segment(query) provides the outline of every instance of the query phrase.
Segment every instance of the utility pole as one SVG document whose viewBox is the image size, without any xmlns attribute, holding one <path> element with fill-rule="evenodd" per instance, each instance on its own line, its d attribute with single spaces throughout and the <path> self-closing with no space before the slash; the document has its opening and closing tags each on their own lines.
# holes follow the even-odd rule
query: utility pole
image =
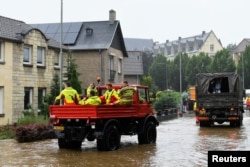
<svg viewBox="0 0 250 167">
<path fill-rule="evenodd" d="M 61 11 L 60 15 L 61 19 L 60 24 L 60 53 L 59 57 L 60 65 L 60 78 L 59 76 L 60 80 L 60 91 L 62 91 L 62 79 L 63 63 L 63 59 L 62 48 L 63 28 L 63 24 L 62 26 L 63 20 L 63 0 L 61 0 Z M 62 100 L 60 100 L 60 105 L 62 105 Z"/>
<path fill-rule="evenodd" d="M 181 68 L 182 63 L 181 56 L 182 58 L 182 53 L 180 53 L 180 108 L 182 113 L 182 106 L 183 108 L 182 99 L 182 66 Z"/>
</svg>

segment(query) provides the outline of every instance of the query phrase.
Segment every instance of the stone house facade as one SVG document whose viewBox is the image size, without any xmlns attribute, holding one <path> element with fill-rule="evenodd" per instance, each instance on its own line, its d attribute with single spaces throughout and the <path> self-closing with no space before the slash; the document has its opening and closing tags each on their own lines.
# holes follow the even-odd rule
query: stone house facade
<svg viewBox="0 0 250 167">
<path fill-rule="evenodd" d="M 0 88 L 0 125 L 14 124 L 22 115 L 22 111 L 30 106 L 37 111 L 39 108 L 39 103 L 42 103 L 42 98 L 49 90 L 54 75 L 60 71 L 59 64 L 58 65 L 60 47 L 59 43 L 46 37 L 41 31 L 30 26 L 21 21 L 16 20 L 0 16 Z"/>
</svg>

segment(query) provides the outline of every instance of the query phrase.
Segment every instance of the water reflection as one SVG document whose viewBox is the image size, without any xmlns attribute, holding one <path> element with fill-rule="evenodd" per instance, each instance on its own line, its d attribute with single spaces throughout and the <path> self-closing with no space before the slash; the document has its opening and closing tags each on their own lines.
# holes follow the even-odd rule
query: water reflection
<svg viewBox="0 0 250 167">
<path fill-rule="evenodd" d="M 201 128 L 195 124 L 195 119 L 192 114 L 186 115 L 180 118 L 163 122 L 161 122 L 158 128 L 158 134 L 157 143 L 154 145 L 138 145 L 137 136 L 123 136 L 121 142 L 121 147 L 119 150 L 110 152 L 102 152 L 97 150 L 96 146 L 96 142 L 85 141 L 80 150 L 73 150 L 59 149 L 57 143 L 57 139 L 26 143 L 18 143 L 14 140 L 0 140 L 0 147 L 2 151 L 0 154 L 0 166 L 82 166 L 90 166 L 115 167 L 119 166 L 140 167 L 168 167 L 189 166 L 200 167 L 207 166 L 207 154 L 209 150 L 250 150 L 250 143 L 248 138 L 250 131 L 250 120 L 249 113 L 246 113 L 243 122 L 243 126 L 240 128 L 232 128 L 228 126 L 221 125 L 209 128 Z"/>
</svg>

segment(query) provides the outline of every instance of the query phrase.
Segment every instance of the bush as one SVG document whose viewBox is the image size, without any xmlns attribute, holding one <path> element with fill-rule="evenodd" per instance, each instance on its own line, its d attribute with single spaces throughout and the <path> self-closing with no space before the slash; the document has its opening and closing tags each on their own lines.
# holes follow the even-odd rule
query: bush
<svg viewBox="0 0 250 167">
<path fill-rule="evenodd" d="M 40 140 L 47 139 L 55 138 L 55 135 L 53 130 L 48 124 L 36 123 L 35 124 L 21 125 L 16 128 L 16 140 L 19 142 L 27 142 Z"/>
<path fill-rule="evenodd" d="M 15 136 L 17 141 L 20 142 L 27 142 L 40 140 L 47 139 L 55 138 L 55 134 L 52 128 L 50 127 L 48 119 L 45 117 L 41 115 L 36 115 L 34 110 L 32 109 L 28 109 L 30 110 L 25 110 L 23 111 L 24 117 L 19 118 L 17 122 L 17 125 L 15 129 Z"/>
<path fill-rule="evenodd" d="M 153 106 L 156 111 L 158 110 L 162 110 L 166 108 L 176 108 L 178 103 L 177 96 L 178 98 L 178 93 L 174 92 L 170 92 L 169 91 L 165 92 L 162 92 L 158 93 L 158 96 L 156 100 L 153 105 Z"/>
</svg>

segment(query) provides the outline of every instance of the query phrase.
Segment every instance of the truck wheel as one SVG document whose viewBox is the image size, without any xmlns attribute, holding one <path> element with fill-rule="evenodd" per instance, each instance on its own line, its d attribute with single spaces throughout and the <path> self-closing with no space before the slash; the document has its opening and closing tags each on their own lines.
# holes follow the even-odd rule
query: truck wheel
<svg viewBox="0 0 250 167">
<path fill-rule="evenodd" d="M 138 134 L 138 140 L 139 144 L 152 144 L 156 142 L 157 135 L 156 126 L 152 121 L 151 121 L 147 123 L 143 132 L 144 133 Z"/>
<path fill-rule="evenodd" d="M 58 145 L 60 149 L 67 148 L 67 144 L 65 140 L 65 138 L 58 138 Z"/>
<path fill-rule="evenodd" d="M 105 131 L 102 139 L 98 139 L 97 142 L 97 146 L 98 150 L 103 151 L 112 151 L 117 150 L 120 146 L 120 142 L 121 136 L 119 132 L 119 131 L 116 126 L 112 125 L 108 127 L 107 128 Z"/>
<path fill-rule="evenodd" d="M 240 119 L 240 120 L 236 122 L 236 126 L 239 127 L 243 126 L 242 125 L 242 119 Z"/>
<path fill-rule="evenodd" d="M 236 121 L 230 121 L 230 127 L 234 127 L 238 125 L 237 124 Z"/>
<path fill-rule="evenodd" d="M 70 148 L 76 149 L 81 148 L 82 142 L 80 141 L 73 141 L 71 142 L 70 143 Z"/>
<path fill-rule="evenodd" d="M 200 121 L 200 127 L 207 127 L 211 124 L 208 122 L 204 121 Z"/>
</svg>

